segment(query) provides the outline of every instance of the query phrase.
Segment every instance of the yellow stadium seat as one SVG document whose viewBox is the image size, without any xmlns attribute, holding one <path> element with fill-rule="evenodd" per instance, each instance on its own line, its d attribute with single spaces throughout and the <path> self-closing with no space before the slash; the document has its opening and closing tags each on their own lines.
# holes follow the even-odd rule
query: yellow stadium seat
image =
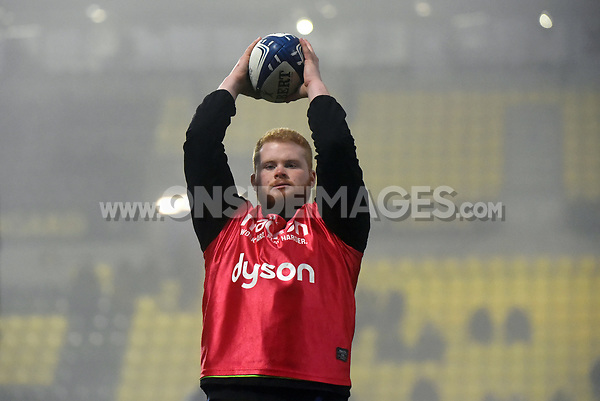
<svg viewBox="0 0 600 401">
<path fill-rule="evenodd" d="M 0 341 L 0 384 L 16 384 L 47 385 L 52 383 L 61 348 L 64 341 L 65 330 L 67 326 L 65 318 L 61 316 L 30 315 L 26 316 L 10 316 L 0 318 L 0 326 L 2 333 Z"/>
</svg>

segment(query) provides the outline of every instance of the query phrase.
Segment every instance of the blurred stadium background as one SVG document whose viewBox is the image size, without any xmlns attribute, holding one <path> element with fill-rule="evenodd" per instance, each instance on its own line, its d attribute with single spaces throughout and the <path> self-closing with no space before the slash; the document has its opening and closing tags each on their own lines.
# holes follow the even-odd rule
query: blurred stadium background
<svg viewBox="0 0 600 401">
<path fill-rule="evenodd" d="M 258 36 L 280 31 L 295 32 L 297 20 L 308 17 L 315 28 L 307 37 L 317 50 L 326 84 L 347 110 L 368 186 L 375 197 L 387 186 L 451 186 L 457 193 L 453 202 L 502 202 L 504 218 L 485 221 L 375 220 L 357 292 L 358 314 L 352 368 L 353 401 L 600 401 L 600 5 L 597 0 L 547 1 L 435 0 L 348 2 L 328 0 L 306 2 L 254 1 L 128 0 L 31 2 L 4 0 L 0 5 L 0 399 L 8 401 L 175 401 L 204 398 L 195 392 L 198 378 L 202 258 L 190 222 L 164 218 L 105 220 L 99 202 L 155 202 L 167 188 L 184 184 L 181 151 L 185 130 L 198 103 L 221 82 L 248 43 Z M 250 151 L 256 138 L 269 128 L 286 124 L 307 133 L 305 103 L 278 105 L 241 99 L 226 144 L 238 185 L 249 186 Z"/>
</svg>

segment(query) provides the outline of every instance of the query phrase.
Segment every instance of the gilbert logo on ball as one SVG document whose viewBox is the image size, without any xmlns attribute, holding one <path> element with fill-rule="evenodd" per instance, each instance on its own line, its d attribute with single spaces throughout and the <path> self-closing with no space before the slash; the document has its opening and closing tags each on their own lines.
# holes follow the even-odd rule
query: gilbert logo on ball
<svg viewBox="0 0 600 401">
<path fill-rule="evenodd" d="M 304 58 L 299 40 L 295 35 L 284 33 L 275 33 L 266 36 L 256 44 L 251 53 L 249 63 L 249 75 L 253 88 L 258 91 L 263 99 L 272 102 L 284 102 L 287 97 L 296 91 L 303 82 Z"/>
</svg>

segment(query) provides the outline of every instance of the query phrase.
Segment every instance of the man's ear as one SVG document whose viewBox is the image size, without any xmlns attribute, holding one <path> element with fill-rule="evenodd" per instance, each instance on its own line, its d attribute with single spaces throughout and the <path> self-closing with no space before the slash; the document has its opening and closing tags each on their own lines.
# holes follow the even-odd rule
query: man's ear
<svg viewBox="0 0 600 401">
<path fill-rule="evenodd" d="M 313 187 L 315 186 L 316 180 L 316 172 L 315 170 L 311 170 L 310 173 L 310 186 Z"/>
<path fill-rule="evenodd" d="M 252 187 L 256 190 L 257 185 L 256 180 L 256 175 L 257 174 L 253 173 L 250 178 Z"/>
</svg>

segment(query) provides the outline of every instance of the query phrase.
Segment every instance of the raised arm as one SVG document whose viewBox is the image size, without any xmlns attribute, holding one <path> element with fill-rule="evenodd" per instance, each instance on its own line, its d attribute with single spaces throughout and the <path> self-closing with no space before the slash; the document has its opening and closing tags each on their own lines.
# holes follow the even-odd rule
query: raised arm
<svg viewBox="0 0 600 401">
<path fill-rule="evenodd" d="M 216 237 L 231 216 L 231 212 L 245 202 L 234 190 L 234 179 L 228 164 L 223 143 L 226 130 L 235 114 L 235 100 L 239 94 L 256 97 L 248 78 L 248 63 L 250 52 L 260 37 L 249 46 L 216 91 L 208 95 L 197 109 L 188 129 L 184 146 L 184 169 L 188 190 L 193 199 L 192 206 L 193 225 L 203 251 Z"/>
<path fill-rule="evenodd" d="M 329 96 L 318 96 L 311 103 L 308 111 L 309 125 L 311 129 L 316 152 L 317 190 L 316 194 L 319 210 L 327 226 L 347 244 L 361 252 L 365 250 L 370 227 L 370 216 L 368 206 L 368 199 L 361 169 L 356 154 L 355 144 L 345 119 L 346 113 L 336 100 Z"/>
<path fill-rule="evenodd" d="M 228 219 L 224 212 L 230 207 L 236 207 L 237 200 L 229 202 L 223 195 L 227 188 L 234 188 L 234 179 L 228 164 L 224 147 L 222 142 L 232 117 L 235 113 L 235 107 L 233 99 L 226 90 L 217 90 L 207 96 L 197 110 L 187 131 L 184 146 L 184 169 L 188 191 L 192 197 L 191 207 L 194 228 L 203 252 L 224 226 Z M 217 205 L 214 200 L 222 200 Z"/>
<path fill-rule="evenodd" d="M 354 140 L 347 125 L 345 112 L 339 103 L 331 96 L 321 78 L 318 59 L 310 43 L 304 39 L 300 39 L 305 59 L 304 82 L 296 97 L 308 97 L 310 102 L 308 117 L 316 152 L 317 194 L 317 201 L 321 215 L 328 227 L 346 243 L 361 252 L 365 251 L 370 225 L 370 218 L 365 187 L 362 172 L 357 158 Z"/>
</svg>

